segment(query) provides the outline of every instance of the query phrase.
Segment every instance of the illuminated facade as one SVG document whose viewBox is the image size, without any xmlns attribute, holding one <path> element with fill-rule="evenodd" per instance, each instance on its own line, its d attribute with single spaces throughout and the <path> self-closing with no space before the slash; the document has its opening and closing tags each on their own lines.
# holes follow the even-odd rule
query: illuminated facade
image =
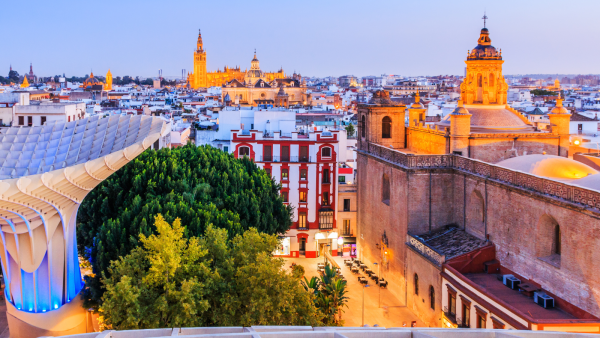
<svg viewBox="0 0 600 338">
<path fill-rule="evenodd" d="M 104 86 L 104 90 L 109 91 L 113 90 L 112 89 L 112 85 L 113 79 L 112 74 L 109 69 L 106 75 L 106 83 Z"/>
<path fill-rule="evenodd" d="M 105 179 L 153 144 L 161 135 L 164 124 L 161 119 L 141 116 L 113 116 L 106 118 L 93 117 L 66 123 L 57 121 L 38 127 L 16 127 L 3 130 L 0 135 L 5 150 L 0 155 L 0 230 L 1 241 L 0 254 L 4 279 L 7 314 L 11 337 L 34 337 L 48 335 L 62 335 L 86 332 L 88 316 L 78 295 L 83 286 L 79 264 L 76 239 L 76 222 L 78 207 L 88 193 Z"/>
<path fill-rule="evenodd" d="M 206 59 L 206 52 L 203 48 L 203 43 L 201 33 L 198 34 L 197 47 L 194 53 L 194 60 L 193 73 L 188 74 L 188 82 L 191 88 L 195 89 L 216 86 L 221 86 L 233 80 L 243 82 L 249 79 L 258 80 L 260 77 L 266 81 L 272 81 L 276 79 L 285 79 L 285 74 L 282 68 L 276 72 L 262 72 L 259 67 L 255 52 L 254 58 L 251 63 L 251 70 L 242 71 L 239 65 L 233 68 L 226 66 L 222 70 L 218 70 L 213 72 L 207 72 Z M 257 71 L 261 73 L 257 77 Z"/>
</svg>

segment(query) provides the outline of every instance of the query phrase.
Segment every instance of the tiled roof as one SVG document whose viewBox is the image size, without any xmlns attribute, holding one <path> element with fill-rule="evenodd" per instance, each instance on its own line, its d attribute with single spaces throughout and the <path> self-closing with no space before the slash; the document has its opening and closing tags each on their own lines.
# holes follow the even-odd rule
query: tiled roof
<svg viewBox="0 0 600 338">
<path fill-rule="evenodd" d="M 484 246 L 488 244 L 488 242 L 471 235 L 464 231 L 455 227 L 451 227 L 439 231 L 417 236 L 413 236 L 419 238 L 428 246 L 434 249 L 439 253 L 444 254 L 447 260 L 454 257 L 467 253 Z"/>
<path fill-rule="evenodd" d="M 597 117 L 593 119 L 583 115 L 576 112 L 573 112 L 570 120 L 572 121 L 581 122 L 594 121 L 598 121 Z"/>
</svg>

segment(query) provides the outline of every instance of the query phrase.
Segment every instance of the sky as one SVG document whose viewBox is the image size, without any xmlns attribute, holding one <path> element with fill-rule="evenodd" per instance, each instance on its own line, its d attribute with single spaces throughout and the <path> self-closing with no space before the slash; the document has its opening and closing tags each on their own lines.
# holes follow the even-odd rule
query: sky
<svg viewBox="0 0 600 338">
<path fill-rule="evenodd" d="M 113 76 L 155 77 L 161 68 L 164 76 L 180 76 L 183 68 L 191 72 L 198 29 L 201 29 L 207 57 L 207 71 L 239 65 L 244 69 L 249 68 L 255 47 L 262 71 L 277 71 L 281 66 L 288 75 L 297 72 L 305 76 L 377 75 L 392 74 L 408 76 L 427 75 L 463 75 L 467 50 L 474 48 L 484 21 L 480 19 L 486 11 L 492 44 L 503 51 L 504 74 L 600 74 L 600 22 L 597 17 L 600 12 L 600 1 L 512 0 L 493 1 L 429 0 L 410 1 L 258 0 L 188 0 L 155 1 L 151 0 L 45 1 L 6 1 L 0 6 L 3 12 L 0 57 L 0 75 L 7 76 L 10 65 L 21 74 L 28 72 L 30 61 L 37 76 L 50 76 L 64 73 L 68 76 L 82 76 L 92 71 L 103 76 L 110 67 Z"/>
</svg>

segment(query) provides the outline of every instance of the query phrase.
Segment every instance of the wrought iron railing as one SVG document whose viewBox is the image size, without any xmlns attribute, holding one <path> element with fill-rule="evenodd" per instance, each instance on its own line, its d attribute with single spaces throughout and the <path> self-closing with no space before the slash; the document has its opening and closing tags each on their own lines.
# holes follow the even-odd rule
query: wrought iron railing
<svg viewBox="0 0 600 338">
<path fill-rule="evenodd" d="M 373 143 L 368 143 L 358 152 L 367 153 L 409 169 L 425 169 L 437 168 L 441 169 L 448 168 L 457 170 L 496 181 L 503 184 L 524 189 L 534 193 L 556 198 L 593 209 L 600 213 L 600 192 L 530 174 L 509 169 L 481 161 L 453 154 L 433 155 L 420 155 L 408 154 Z"/>
<path fill-rule="evenodd" d="M 412 234 L 407 234 L 407 244 L 413 248 L 422 255 L 427 258 L 438 266 L 441 266 L 445 261 L 445 255 L 428 246 L 425 242 L 416 236 L 410 235 Z"/>
<path fill-rule="evenodd" d="M 264 156 L 260 156 L 259 162 L 273 162 L 277 163 L 281 162 L 288 163 L 286 162 L 301 163 L 310 163 L 311 161 L 311 157 L 307 156 L 280 156 L 262 155 Z"/>
<path fill-rule="evenodd" d="M 455 313 L 451 313 L 446 305 L 445 307 L 444 305 L 444 311 L 443 309 L 444 315 L 445 317 L 453 323 L 456 324 L 458 324 L 457 320 L 456 315 Z"/>
</svg>

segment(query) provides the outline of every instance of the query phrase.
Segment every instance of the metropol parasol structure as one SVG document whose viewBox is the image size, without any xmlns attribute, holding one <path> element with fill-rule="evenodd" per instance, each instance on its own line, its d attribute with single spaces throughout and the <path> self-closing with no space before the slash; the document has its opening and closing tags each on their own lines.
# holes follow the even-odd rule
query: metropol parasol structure
<svg viewBox="0 0 600 338">
<path fill-rule="evenodd" d="M 78 295 L 83 287 L 76 244 L 76 222 L 78 207 L 89 192 L 100 183 L 152 145 L 166 131 L 166 124 L 162 118 L 139 115 L 115 116 L 103 118 L 94 117 L 68 122 L 53 122 L 39 127 L 13 127 L 0 130 L 0 230 L 1 241 L 0 256 L 4 279 L 8 321 L 11 337 L 32 337 L 90 332 L 89 319 Z"/>
</svg>

